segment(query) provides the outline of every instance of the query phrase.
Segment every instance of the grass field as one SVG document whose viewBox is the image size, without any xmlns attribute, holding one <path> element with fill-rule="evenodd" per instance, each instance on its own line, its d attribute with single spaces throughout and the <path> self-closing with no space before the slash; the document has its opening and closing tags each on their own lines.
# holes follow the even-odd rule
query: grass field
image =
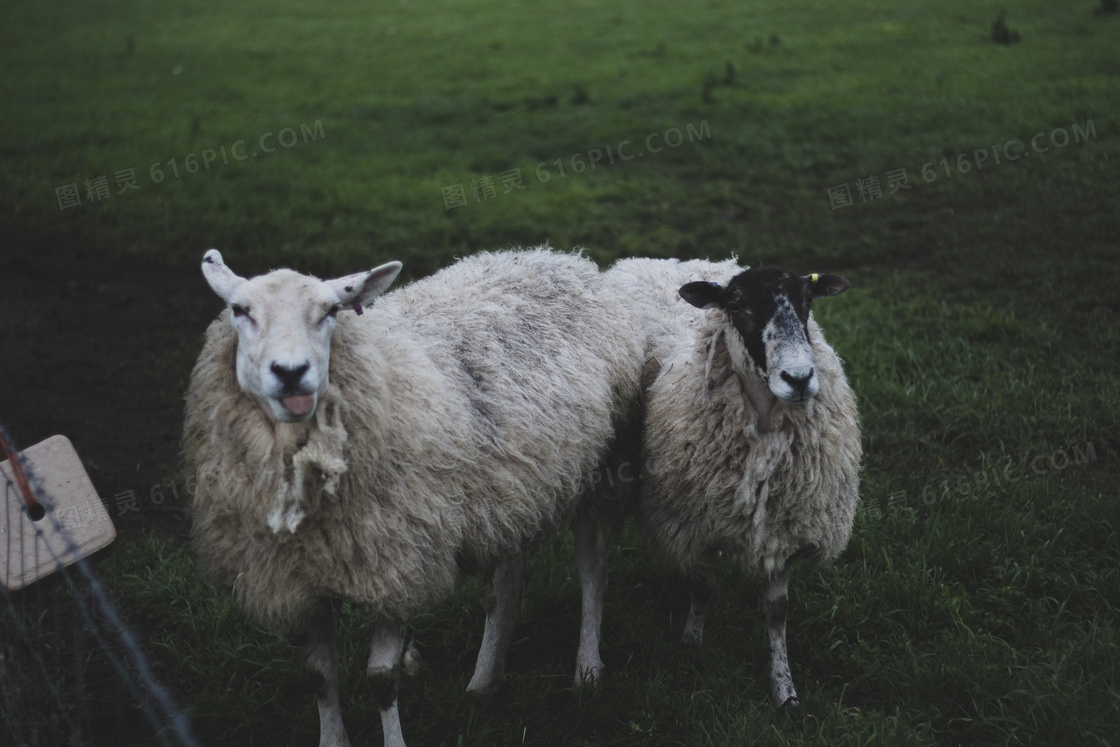
<svg viewBox="0 0 1120 747">
<path fill-rule="evenodd" d="M 677 646 L 688 595 L 627 532 L 614 551 L 604 630 L 608 678 L 594 693 L 571 690 L 579 599 L 569 536 L 560 538 L 533 558 L 506 694 L 478 703 L 464 693 L 483 627 L 477 579 L 410 628 L 426 666 L 402 687 L 402 721 L 411 745 L 1108 744 L 1120 743 L 1120 437 L 1120 56 L 1120 17 L 1095 2 L 916 0 L 556 3 L 403 0 L 369 3 L 72 2 L 0 5 L 0 225 L 82 247 L 111 263 L 142 257 L 177 267 L 215 245 L 243 275 L 280 265 L 337 274 L 398 258 L 415 278 L 476 250 L 549 242 L 556 248 L 581 247 L 603 264 L 622 256 L 726 257 L 845 274 L 853 290 L 817 305 L 817 318 L 847 366 L 866 430 L 863 504 L 848 551 L 830 568 L 794 572 L 789 627 L 790 662 L 804 702 L 800 716 L 774 710 L 767 704 L 765 635 L 753 583 L 725 568 L 701 651 Z M 130 537 L 99 570 L 206 745 L 314 744 L 318 727 L 314 701 L 293 647 L 257 629 L 199 578 L 189 550 L 173 538 Z M 380 744 L 380 720 L 363 677 L 366 628 L 352 611 L 344 632 L 344 711 L 354 744 Z M 995 44 L 990 27 L 1004 6 L 1019 43 Z"/>
</svg>

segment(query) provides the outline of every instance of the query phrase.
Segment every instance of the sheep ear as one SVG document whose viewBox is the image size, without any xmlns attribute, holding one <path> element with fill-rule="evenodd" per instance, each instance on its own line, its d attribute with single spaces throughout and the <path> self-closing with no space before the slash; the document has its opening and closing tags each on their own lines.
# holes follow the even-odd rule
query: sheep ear
<svg viewBox="0 0 1120 747">
<path fill-rule="evenodd" d="M 362 306 L 368 305 L 388 289 L 402 269 L 402 263 L 394 261 L 382 265 L 367 272 L 358 273 L 326 282 L 337 294 L 343 307 L 352 308 L 360 313 Z"/>
<path fill-rule="evenodd" d="M 683 300 L 700 309 L 723 308 L 720 299 L 724 289 L 720 284 L 713 282 L 697 281 L 688 283 L 680 288 L 678 292 Z"/>
<path fill-rule="evenodd" d="M 201 266 L 204 277 L 214 292 L 226 302 L 230 304 L 234 291 L 246 280 L 232 272 L 224 263 L 222 256 L 218 250 L 210 249 L 204 255 Z"/>
<path fill-rule="evenodd" d="M 809 282 L 811 291 L 814 298 L 833 296 L 838 295 L 851 287 L 851 283 L 841 276 L 828 274 L 814 274 L 804 277 Z"/>
</svg>

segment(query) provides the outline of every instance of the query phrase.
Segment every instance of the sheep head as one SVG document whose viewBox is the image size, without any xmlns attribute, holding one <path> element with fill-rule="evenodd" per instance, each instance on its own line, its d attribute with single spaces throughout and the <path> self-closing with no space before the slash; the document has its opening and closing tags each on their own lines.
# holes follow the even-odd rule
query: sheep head
<svg viewBox="0 0 1120 747">
<path fill-rule="evenodd" d="M 202 272 L 211 288 L 229 305 L 231 323 L 238 336 L 236 368 L 238 382 L 243 392 L 259 401 L 268 416 L 275 421 L 297 423 L 309 420 L 328 386 L 330 341 L 340 310 L 350 309 L 358 313 L 391 285 L 402 267 L 400 262 L 390 262 L 368 271 L 326 281 L 285 269 L 248 279 L 237 276 L 225 265 L 220 252 L 211 248 L 202 259 Z"/>
<path fill-rule="evenodd" d="M 805 404 L 819 392 L 813 351 L 808 338 L 808 325 L 811 301 L 815 298 L 837 295 L 850 287 L 850 283 L 840 276 L 823 274 L 801 276 L 784 267 L 762 267 L 744 271 L 729 281 L 727 286 L 703 281 L 689 283 L 678 289 L 681 298 L 700 309 L 719 308 L 726 313 L 730 327 L 727 337 L 734 367 L 742 374 L 760 376 L 776 398 L 790 404 Z"/>
</svg>

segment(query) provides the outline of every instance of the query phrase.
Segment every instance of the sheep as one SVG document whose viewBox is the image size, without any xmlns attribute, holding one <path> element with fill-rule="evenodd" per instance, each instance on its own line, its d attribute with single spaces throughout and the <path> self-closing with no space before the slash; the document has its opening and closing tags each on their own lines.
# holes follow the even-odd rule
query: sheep
<svg viewBox="0 0 1120 747">
<path fill-rule="evenodd" d="M 341 717 L 332 603 L 348 599 L 365 611 L 375 628 L 367 672 L 380 710 L 386 745 L 404 745 L 396 703 L 406 621 L 451 593 L 459 570 L 493 571 L 483 642 L 469 691 L 484 694 L 500 683 L 520 591 L 524 550 L 571 519 L 614 434 L 637 400 L 640 352 L 629 310 L 604 291 L 602 275 L 589 259 L 542 249 L 474 255 L 423 280 L 382 296 L 402 267 L 397 261 L 331 281 L 280 269 L 248 280 L 234 275 L 215 249 L 203 255 L 202 274 L 228 306 L 209 327 L 186 396 L 183 457 L 197 484 L 191 507 L 192 541 L 204 572 L 265 627 L 301 642 L 319 706 L 321 746 L 349 744 Z"/>
<path fill-rule="evenodd" d="M 601 622 L 607 583 L 607 561 L 612 537 L 637 509 L 641 482 L 643 394 L 639 398 L 630 418 L 620 421 L 613 447 L 603 467 L 589 476 L 590 491 L 573 526 L 576 543 L 576 561 L 582 596 L 582 619 L 575 685 L 596 684 L 605 668 L 600 655 Z M 660 369 L 660 360 L 680 332 L 679 327 L 691 321 L 680 300 L 677 290 L 684 281 L 706 277 L 730 278 L 742 270 L 733 259 L 718 264 L 703 260 L 624 259 L 618 262 L 604 274 L 607 290 L 631 308 L 641 346 L 636 364 L 641 372 L 640 390 L 644 393 L 652 383 Z"/>
<path fill-rule="evenodd" d="M 776 708 L 799 702 L 789 668 L 785 637 L 788 581 L 793 560 L 804 558 L 826 563 L 846 547 L 858 501 L 859 471 L 862 451 L 856 403 L 835 352 L 828 346 L 810 312 L 811 300 L 843 293 L 850 285 L 843 277 L 821 273 L 803 277 L 784 267 L 740 268 L 733 261 L 717 262 L 634 259 L 621 261 L 608 271 L 609 282 L 641 300 L 637 312 L 645 331 L 649 363 L 643 376 L 642 472 L 630 504 L 646 545 L 670 566 L 690 579 L 691 607 L 681 641 L 700 644 L 706 612 L 714 592 L 718 559 L 721 555 L 751 574 L 765 577 L 762 604 L 770 645 L 770 697 Z"/>
</svg>

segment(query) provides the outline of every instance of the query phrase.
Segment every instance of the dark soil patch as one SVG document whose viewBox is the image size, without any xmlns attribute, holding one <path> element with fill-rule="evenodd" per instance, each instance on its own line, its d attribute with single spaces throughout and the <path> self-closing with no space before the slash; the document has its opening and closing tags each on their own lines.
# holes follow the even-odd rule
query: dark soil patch
<svg viewBox="0 0 1120 747">
<path fill-rule="evenodd" d="M 86 248 L 0 230 L 0 413 L 0 421 L 19 446 L 26 447 L 58 433 L 71 439 L 120 534 L 126 536 L 144 528 L 184 535 L 187 526 L 181 489 L 178 501 L 168 484 L 179 472 L 179 447 L 182 424 L 182 398 L 207 325 L 222 304 L 208 289 L 197 266 L 179 266 L 133 258 L 106 258 Z M 123 509 L 130 490 L 135 493 L 135 510 Z M 165 496 L 159 506 L 151 499 L 156 485 Z"/>
<path fill-rule="evenodd" d="M 182 397 L 206 327 L 222 305 L 203 281 L 199 268 L 118 256 L 108 259 L 79 245 L 30 236 L 0 228 L 0 422 L 19 446 L 26 447 L 59 433 L 71 439 L 118 530 L 118 548 L 148 530 L 184 539 L 188 528 L 185 497 L 179 483 Z M 65 740 L 79 734 L 84 743 L 126 745 L 156 743 L 153 723 L 140 712 L 144 696 L 127 650 L 81 580 L 70 590 L 57 573 L 8 599 L 10 619 L 20 621 L 29 636 L 11 642 L 5 653 L 11 665 L 2 686 L 25 688 L 24 701 L 35 715 L 6 713 L 26 732 L 37 717 L 47 732 Z M 36 672 L 35 651 L 47 651 L 48 676 L 21 680 L 16 671 Z M 136 510 L 122 510 L 122 499 L 132 494 Z M 100 644 L 92 637 L 91 619 L 106 640 Z M 73 668 L 75 652 L 82 652 L 83 666 Z M 110 664 L 111 656 L 124 663 L 127 673 Z M 155 485 L 163 494 L 158 506 L 152 498 Z M 55 708 L 61 697 L 67 705 L 65 713 Z"/>
</svg>

